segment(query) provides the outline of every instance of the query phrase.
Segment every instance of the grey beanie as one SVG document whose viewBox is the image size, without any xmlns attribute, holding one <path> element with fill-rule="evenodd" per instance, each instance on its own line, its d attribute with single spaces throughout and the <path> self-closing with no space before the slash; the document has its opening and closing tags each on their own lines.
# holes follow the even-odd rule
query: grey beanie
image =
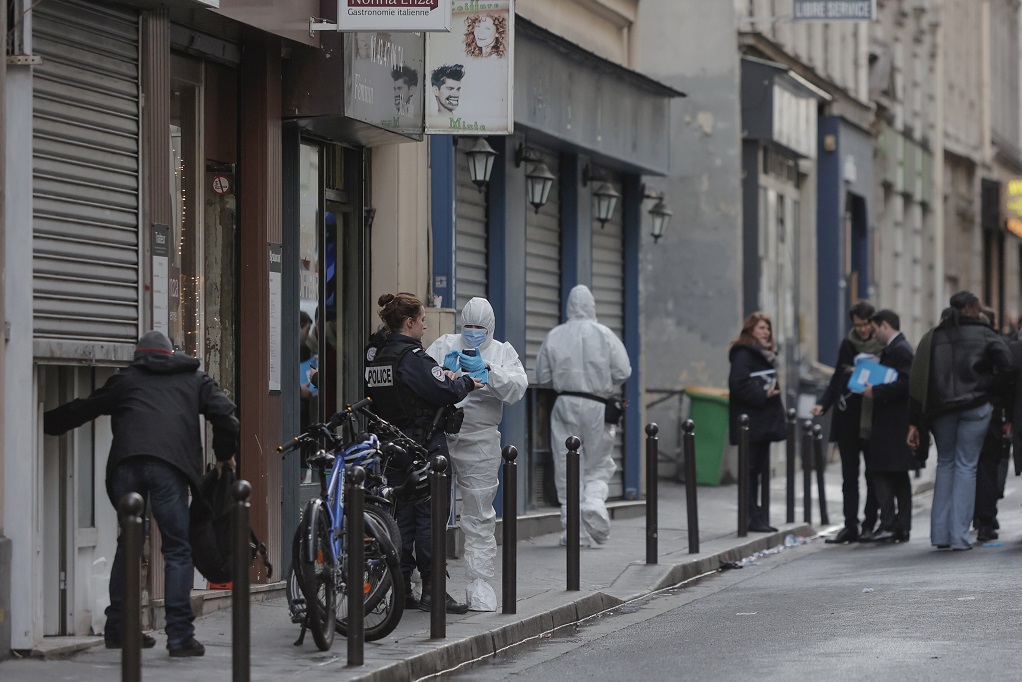
<svg viewBox="0 0 1022 682">
<path fill-rule="evenodd" d="M 140 337 L 133 356 L 137 358 L 144 353 L 154 353 L 173 354 L 173 347 L 170 341 L 166 335 L 159 331 L 154 331 L 147 332 Z"/>
</svg>

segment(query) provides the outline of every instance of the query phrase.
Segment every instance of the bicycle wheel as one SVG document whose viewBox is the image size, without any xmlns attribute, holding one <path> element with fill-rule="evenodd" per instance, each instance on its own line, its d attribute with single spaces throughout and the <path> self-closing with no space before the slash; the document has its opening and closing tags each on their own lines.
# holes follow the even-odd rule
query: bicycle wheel
<svg viewBox="0 0 1022 682">
<path fill-rule="evenodd" d="M 287 579 L 286 590 L 286 595 L 292 623 L 302 624 L 305 620 L 306 604 L 304 594 L 301 587 L 300 558 L 301 539 L 303 535 L 301 520 L 293 538 L 291 564 Z"/>
<path fill-rule="evenodd" d="M 301 587 L 305 596 L 309 627 L 318 648 L 323 651 L 329 650 L 333 642 L 335 628 L 331 626 L 336 607 L 337 591 L 335 576 L 336 563 L 332 555 L 330 544 L 330 531 L 327 511 L 318 500 L 312 500 L 307 507 L 303 522 L 302 545 L 300 549 Z M 314 505 L 319 507 L 314 513 Z"/>
<path fill-rule="evenodd" d="M 400 532 L 396 523 L 389 513 L 374 506 L 368 506 L 365 511 L 384 532 L 377 537 L 367 525 L 365 531 L 365 564 L 362 587 L 365 592 L 365 608 L 364 625 L 366 641 L 374 641 L 387 636 L 396 628 L 403 614 L 405 602 L 405 587 L 400 568 L 400 561 L 397 549 L 400 543 Z M 347 636 L 347 588 L 342 588 L 338 593 L 336 629 L 343 636 Z"/>
</svg>

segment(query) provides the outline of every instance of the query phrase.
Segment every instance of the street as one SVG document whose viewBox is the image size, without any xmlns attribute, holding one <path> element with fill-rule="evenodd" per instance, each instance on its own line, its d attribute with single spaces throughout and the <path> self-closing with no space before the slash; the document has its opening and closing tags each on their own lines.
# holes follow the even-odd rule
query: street
<svg viewBox="0 0 1022 682">
<path fill-rule="evenodd" d="M 799 679 L 1018 680 L 1022 656 L 1016 637 L 1020 611 L 1016 578 L 1022 554 L 1021 480 L 1010 476 L 1000 508 L 1001 540 L 965 552 L 937 551 L 928 544 L 930 494 L 915 497 L 912 539 L 906 544 L 833 546 L 818 540 L 750 561 L 740 570 L 723 571 L 682 589 L 674 589 L 620 607 L 612 613 L 508 649 L 490 661 L 449 674 L 446 679 L 491 681 L 568 679 L 621 680 L 641 673 L 642 679 L 729 680 L 794 680 Z"/>
</svg>

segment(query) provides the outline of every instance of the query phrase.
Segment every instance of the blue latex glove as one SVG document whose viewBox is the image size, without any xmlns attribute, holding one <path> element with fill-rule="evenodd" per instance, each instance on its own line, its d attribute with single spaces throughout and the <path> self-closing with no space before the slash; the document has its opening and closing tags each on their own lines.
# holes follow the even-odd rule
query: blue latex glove
<svg viewBox="0 0 1022 682">
<path fill-rule="evenodd" d="M 461 352 L 461 367 L 465 372 L 470 374 L 480 372 L 486 370 L 486 363 L 478 354 L 478 349 L 475 355 L 471 355 L 465 352 Z"/>
<path fill-rule="evenodd" d="M 457 350 L 452 350 L 445 355 L 443 366 L 446 369 L 452 371 L 458 371 L 462 365 L 462 353 Z"/>
</svg>

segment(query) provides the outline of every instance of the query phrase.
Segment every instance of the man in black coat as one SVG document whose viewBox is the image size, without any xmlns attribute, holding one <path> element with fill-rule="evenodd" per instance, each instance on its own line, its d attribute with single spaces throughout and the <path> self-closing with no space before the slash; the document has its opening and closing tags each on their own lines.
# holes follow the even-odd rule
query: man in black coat
<svg viewBox="0 0 1022 682">
<path fill-rule="evenodd" d="M 841 343 L 834 372 L 826 390 L 810 411 L 815 416 L 821 415 L 837 404 L 837 408 L 833 414 L 830 440 L 837 443 L 841 459 L 843 508 L 845 526 L 835 537 L 826 540 L 826 544 L 839 544 L 858 541 L 871 541 L 877 521 L 878 508 L 871 478 L 866 475 L 866 496 L 861 537 L 858 523 L 860 458 L 868 457 L 868 438 L 872 423 L 872 403 L 865 404 L 861 395 L 850 391 L 846 388 L 857 358 L 862 354 L 878 356 L 884 345 L 874 336 L 870 318 L 877 311 L 868 302 L 860 301 L 849 310 L 849 317 L 853 328 Z"/>
<path fill-rule="evenodd" d="M 908 473 L 919 466 L 905 437 L 909 429 L 909 377 L 915 351 L 900 331 L 900 317 L 891 310 L 885 309 L 877 312 L 871 318 L 876 337 L 886 345 L 879 358 L 880 364 L 895 369 L 898 377 L 891 383 L 866 387 L 863 395 L 874 400 L 873 422 L 870 438 L 870 469 L 880 510 L 880 529 L 873 538 L 877 542 L 903 542 L 908 540 L 911 527 L 911 485 Z"/>
<path fill-rule="evenodd" d="M 160 528 L 165 565 L 165 592 L 167 647 L 172 657 L 203 656 L 205 647 L 194 638 L 193 613 L 190 601 L 193 571 L 189 531 L 189 491 L 197 491 L 204 467 L 200 414 L 213 425 L 212 445 L 220 469 L 225 465 L 234 470 L 239 430 L 234 403 L 222 393 L 215 381 L 199 369 L 200 361 L 182 353 L 175 353 L 168 338 L 160 332 L 150 330 L 139 339 L 132 364 L 117 373 L 88 397 L 74 400 L 44 413 L 44 432 L 49 435 L 59 435 L 103 415 L 110 415 L 113 438 L 106 471 L 107 494 L 116 508 L 121 498 L 130 491 L 140 494 L 152 508 L 153 516 Z M 120 648 L 123 638 L 124 547 L 122 534 L 119 539 L 110 579 L 110 599 L 104 636 L 107 648 Z M 147 649 L 155 645 L 155 639 L 145 634 L 142 645 Z"/>
</svg>

